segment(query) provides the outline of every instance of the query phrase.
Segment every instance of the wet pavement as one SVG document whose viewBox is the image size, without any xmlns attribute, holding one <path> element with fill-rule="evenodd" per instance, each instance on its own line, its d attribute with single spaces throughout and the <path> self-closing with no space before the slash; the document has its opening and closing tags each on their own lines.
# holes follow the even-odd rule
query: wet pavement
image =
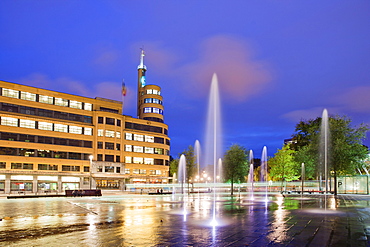
<svg viewBox="0 0 370 247">
<path fill-rule="evenodd" d="M 288 195 L 284 197 L 279 194 L 268 195 L 269 200 L 266 204 L 264 196 L 255 196 L 255 200 L 251 200 L 248 194 L 242 194 L 232 197 L 227 194 L 217 194 L 215 199 L 212 193 L 181 195 L 157 195 L 111 194 L 103 193 L 102 197 L 9 199 L 0 196 L 0 246 L 357 246 L 370 246 L 370 196 L 362 195 L 340 195 L 336 197 L 321 195 Z"/>
</svg>

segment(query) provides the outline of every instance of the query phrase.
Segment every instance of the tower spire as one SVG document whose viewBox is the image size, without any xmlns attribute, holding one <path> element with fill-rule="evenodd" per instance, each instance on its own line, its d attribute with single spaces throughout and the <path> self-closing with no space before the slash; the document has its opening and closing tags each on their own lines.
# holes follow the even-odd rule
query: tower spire
<svg viewBox="0 0 370 247">
<path fill-rule="evenodd" d="M 146 66 L 144 64 L 144 58 L 145 54 L 143 49 L 141 47 L 141 51 L 140 66 L 139 64 L 138 69 L 142 69 L 146 70 Z"/>
</svg>

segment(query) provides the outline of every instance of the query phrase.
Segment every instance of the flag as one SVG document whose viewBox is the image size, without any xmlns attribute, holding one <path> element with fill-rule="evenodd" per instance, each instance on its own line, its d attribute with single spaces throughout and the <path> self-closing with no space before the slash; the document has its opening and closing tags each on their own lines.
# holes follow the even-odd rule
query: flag
<svg viewBox="0 0 370 247">
<path fill-rule="evenodd" d="M 127 90 L 126 86 L 125 85 L 124 81 L 122 81 L 122 95 L 125 96 L 126 96 Z"/>
</svg>

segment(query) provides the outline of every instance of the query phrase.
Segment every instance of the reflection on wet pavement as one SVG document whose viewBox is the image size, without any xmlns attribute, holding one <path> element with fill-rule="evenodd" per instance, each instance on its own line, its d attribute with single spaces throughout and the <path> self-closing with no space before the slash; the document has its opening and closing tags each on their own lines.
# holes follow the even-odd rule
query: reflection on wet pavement
<svg viewBox="0 0 370 247">
<path fill-rule="evenodd" d="M 249 200 L 247 195 L 234 197 L 224 194 L 218 194 L 215 202 L 217 226 L 213 228 L 210 224 L 214 201 L 212 196 L 199 194 L 182 196 L 166 195 L 155 196 L 122 194 L 92 198 L 46 198 L 6 200 L 0 198 L 0 246 L 187 246 L 273 246 L 367 246 L 370 232 L 370 213 L 368 196 L 351 195 L 334 197 L 318 195 L 303 196 L 292 196 L 270 195 L 268 204 L 263 201 L 263 197 Z"/>
</svg>

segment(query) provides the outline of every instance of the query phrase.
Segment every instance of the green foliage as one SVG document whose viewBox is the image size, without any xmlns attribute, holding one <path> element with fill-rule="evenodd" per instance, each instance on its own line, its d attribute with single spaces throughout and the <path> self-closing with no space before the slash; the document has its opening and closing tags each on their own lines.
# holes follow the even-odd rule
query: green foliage
<svg viewBox="0 0 370 247">
<path fill-rule="evenodd" d="M 346 117 L 335 116 L 333 117 L 329 117 L 329 158 L 328 162 L 330 166 L 329 169 L 335 175 L 352 175 L 356 173 L 356 168 L 360 167 L 361 168 L 368 153 L 367 148 L 362 145 L 362 140 L 366 137 L 366 133 L 369 129 L 368 126 L 362 124 L 358 127 L 351 127 L 351 120 Z M 317 117 L 315 120 L 302 121 L 297 124 L 293 138 L 294 142 L 291 146 L 291 149 L 296 151 L 295 158 L 296 162 L 301 163 L 305 163 L 306 169 L 306 178 L 313 178 L 318 175 L 318 168 L 322 161 L 319 150 L 320 150 L 320 130 L 322 119 Z"/>
<path fill-rule="evenodd" d="M 193 146 L 189 145 L 188 149 L 185 150 L 181 153 L 185 156 L 186 160 L 186 175 L 187 181 L 194 177 L 197 170 L 196 163 L 196 159 Z"/>
<path fill-rule="evenodd" d="M 300 166 L 294 159 L 294 154 L 297 152 L 289 148 L 289 145 L 285 145 L 282 149 L 277 152 L 274 157 L 269 160 L 268 164 L 270 168 L 269 173 L 270 179 L 273 181 L 288 181 L 297 180 L 300 176 L 301 171 L 300 170 Z"/>
<path fill-rule="evenodd" d="M 235 182 L 238 183 L 245 182 L 246 177 L 248 173 L 248 159 L 247 150 L 244 148 L 236 144 L 234 144 L 227 150 L 223 160 L 224 172 L 224 176 L 225 180 L 229 180 L 231 183 L 231 194 L 233 194 L 233 185 Z"/>
<path fill-rule="evenodd" d="M 175 176 L 173 175 L 177 174 L 178 170 L 179 163 L 179 159 L 173 159 L 170 163 L 170 172 L 171 176 Z"/>
</svg>

